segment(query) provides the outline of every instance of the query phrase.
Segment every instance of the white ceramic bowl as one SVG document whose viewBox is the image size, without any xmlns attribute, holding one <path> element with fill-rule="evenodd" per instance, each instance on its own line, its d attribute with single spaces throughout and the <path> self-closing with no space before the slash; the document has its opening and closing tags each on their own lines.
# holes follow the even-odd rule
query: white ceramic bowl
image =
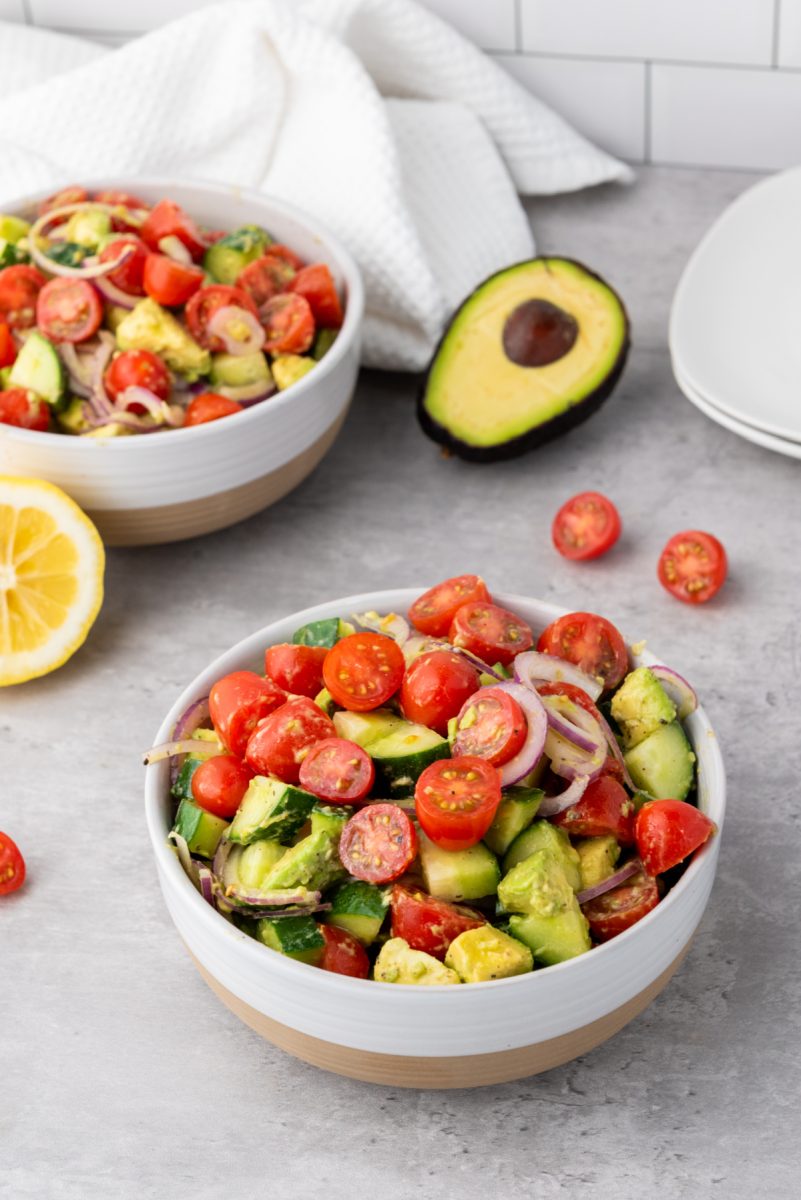
<svg viewBox="0 0 801 1200">
<path fill-rule="evenodd" d="M 361 279 L 355 263 L 344 247 L 313 218 L 258 193 L 219 184 L 169 180 L 108 178 L 87 183 L 89 189 L 120 188 L 153 203 L 166 195 L 180 204 L 196 219 L 209 227 L 231 230 L 248 223 L 260 224 L 308 261 L 327 262 L 345 302 L 345 321 L 335 344 L 313 371 L 287 390 L 234 416 L 205 425 L 144 436 L 97 439 L 33 432 L 0 425 L 0 473 L 43 478 L 62 487 L 93 517 L 107 544 L 150 544 L 200 535 L 239 521 L 280 499 L 311 472 L 332 444 L 344 420 L 351 399 L 358 370 L 364 300 Z M 1 211 L 30 215 L 41 196 L 0 202 Z"/>
<path fill-rule="evenodd" d="M 716 870 L 720 835 L 713 837 L 696 855 L 678 883 L 649 915 L 619 937 L 573 960 L 520 977 L 456 988 L 401 986 L 347 978 L 299 963 L 270 951 L 231 925 L 208 905 L 191 884 L 166 840 L 173 810 L 168 794 L 168 763 L 148 767 L 145 789 L 146 817 L 164 897 L 178 931 L 208 984 L 234 1012 L 269 1040 L 313 1064 L 357 1078 L 409 1087 L 474 1086 L 524 1077 L 575 1058 L 615 1033 L 655 997 L 680 963 L 704 911 Z M 363 610 L 405 611 L 422 588 L 370 593 L 329 602 L 271 624 L 235 646 L 204 670 L 174 703 L 153 741 L 167 740 L 179 715 L 192 701 L 207 694 L 216 679 L 237 668 L 261 669 L 266 645 L 289 640 L 294 630 L 308 621 Z M 725 776 L 717 739 L 701 707 L 686 722 L 698 760 L 699 807 L 722 827 L 725 804 Z M 499 595 L 498 601 L 526 618 L 537 632 L 565 611 L 545 603 L 513 595 Z M 637 662 L 658 661 L 645 653 Z"/>
</svg>

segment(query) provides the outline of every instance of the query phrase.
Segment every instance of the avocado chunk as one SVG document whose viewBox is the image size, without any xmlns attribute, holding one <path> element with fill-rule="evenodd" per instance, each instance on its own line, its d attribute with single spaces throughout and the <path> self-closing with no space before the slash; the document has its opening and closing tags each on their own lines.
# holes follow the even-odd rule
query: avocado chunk
<svg viewBox="0 0 801 1200">
<path fill-rule="evenodd" d="M 479 928 L 468 930 L 457 936 L 450 945 L 445 956 L 445 964 L 456 972 L 464 983 L 479 982 L 509 977 L 529 972 L 533 969 L 533 957 L 529 948 L 515 938 L 489 925 Z"/>
<path fill-rule="evenodd" d="M 71 397 L 63 411 L 56 413 L 56 420 L 58 425 L 65 433 L 77 435 L 88 433 L 92 428 L 86 414 L 86 402 L 80 397 Z"/>
<path fill-rule="evenodd" d="M 604 280 L 575 261 L 562 258 L 536 258 L 507 268 L 489 277 L 465 300 L 447 327 L 432 360 L 418 403 L 418 417 L 425 433 L 466 460 L 487 461 L 512 457 L 554 438 L 589 417 L 611 393 L 623 371 L 629 347 L 629 322 L 621 299 Z"/>
<path fill-rule="evenodd" d="M 403 938 L 391 938 L 382 946 L 375 963 L 373 975 L 376 981 L 388 983 L 426 985 L 425 986 L 459 984 L 461 981 L 457 972 L 423 951 L 412 949 Z"/>
<path fill-rule="evenodd" d="M 655 799 L 685 799 L 693 784 L 695 756 L 680 724 L 676 721 L 668 725 L 661 726 L 624 755 L 627 768 L 636 787 Z"/>
<path fill-rule="evenodd" d="M 316 361 L 312 358 L 289 354 L 275 356 L 272 361 L 272 373 L 279 391 L 283 391 L 302 378 L 314 368 Z"/>
<path fill-rule="evenodd" d="M 65 230 L 65 239 L 67 243 L 71 243 L 89 250 L 96 250 L 107 237 L 111 230 L 111 220 L 109 214 L 97 208 L 88 207 L 79 209 L 72 213 L 67 222 Z"/>
<path fill-rule="evenodd" d="M 514 867 L 499 884 L 498 895 L 505 907 L 514 914 L 509 919 L 509 932 L 530 948 L 536 960 L 548 965 L 579 955 L 591 948 L 588 924 L 579 906 L 574 892 L 556 855 L 548 849 L 541 849 Z"/>
<path fill-rule="evenodd" d="M 224 352 L 212 354 L 209 382 L 216 386 L 241 387 L 263 382 L 266 389 L 272 386 L 273 381 L 269 365 L 265 356 L 260 350 L 242 355 L 234 355 Z"/>
<path fill-rule="evenodd" d="M 22 218 L 13 215 L 5 214 L 0 214 L 0 241 L 13 245 L 18 244 L 22 239 L 26 237 L 30 229 L 30 224 Z"/>
<path fill-rule="evenodd" d="M 116 330 L 117 345 L 120 350 L 146 349 L 160 355 L 171 369 L 181 374 L 191 381 L 208 374 L 211 366 L 211 357 L 208 351 L 199 346 L 172 314 L 148 297 L 138 302 L 119 324 Z"/>
<path fill-rule="evenodd" d="M 579 840 L 575 847 L 579 857 L 580 863 L 581 891 L 595 886 L 614 874 L 616 864 L 620 855 L 620 846 L 612 835 L 604 835 Z"/>
<path fill-rule="evenodd" d="M 676 719 L 677 713 L 676 707 L 653 672 L 647 667 L 638 667 L 627 675 L 613 697 L 611 703 L 611 714 L 621 731 L 625 748 L 630 749 L 636 746 L 652 733 L 662 726 L 669 725 Z"/>
<path fill-rule="evenodd" d="M 418 835 L 419 856 L 422 875 L 427 892 L 440 899 L 453 902 L 476 900 L 493 894 L 497 889 L 500 871 L 497 859 L 487 846 L 480 842 L 466 849 L 454 851 L 442 849 L 421 831 Z"/>
<path fill-rule="evenodd" d="M 505 854 L 515 840 L 532 822 L 544 796 L 544 792 L 538 788 L 513 787 L 505 791 L 493 821 L 484 838 L 487 845 L 497 855 Z"/>
<path fill-rule="evenodd" d="M 332 837 L 328 830 L 319 830 L 310 834 L 285 852 L 262 878 L 259 890 L 268 891 L 305 887 L 311 890 L 322 890 L 346 874 L 338 856 L 338 838 Z"/>
<path fill-rule="evenodd" d="M 255 225 L 241 227 L 219 239 L 206 251 L 203 261 L 203 267 L 213 278 L 215 282 L 228 285 L 233 284 L 246 265 L 262 256 L 273 240 L 266 231 Z"/>
<path fill-rule="evenodd" d="M 511 845 L 503 861 L 504 874 L 510 872 L 517 864 L 522 862 L 539 850 L 546 849 L 553 854 L 561 866 L 571 887 L 578 891 L 581 885 L 579 854 L 572 845 L 566 832 L 545 819 L 537 821 L 515 839 Z"/>
</svg>

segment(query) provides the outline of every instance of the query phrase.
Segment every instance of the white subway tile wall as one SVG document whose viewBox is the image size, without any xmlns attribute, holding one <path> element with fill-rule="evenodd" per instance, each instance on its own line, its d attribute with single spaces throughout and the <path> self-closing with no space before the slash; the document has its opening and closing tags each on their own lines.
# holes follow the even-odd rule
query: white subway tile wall
<svg viewBox="0 0 801 1200">
<path fill-rule="evenodd" d="M 490 53 L 520 81 L 600 145 L 630 161 L 680 165 L 692 164 L 764 170 L 801 163 L 801 0 L 451 0 L 422 0 L 428 7 Z M 25 21 L 88 36 L 111 46 L 212 0 L 0 0 L 0 20 Z"/>
</svg>

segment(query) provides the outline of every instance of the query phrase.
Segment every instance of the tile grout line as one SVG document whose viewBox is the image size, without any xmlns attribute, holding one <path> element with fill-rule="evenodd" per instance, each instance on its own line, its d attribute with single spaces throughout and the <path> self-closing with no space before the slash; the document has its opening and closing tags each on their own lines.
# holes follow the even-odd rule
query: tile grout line
<svg viewBox="0 0 801 1200">
<path fill-rule="evenodd" d="M 772 64 L 721 62 L 664 58 L 655 57 L 646 59 L 629 56 L 595 55 L 542 51 L 514 51 L 483 48 L 485 53 L 492 57 L 505 55 L 509 57 L 554 60 L 567 60 L 573 62 L 597 62 L 624 65 L 642 65 L 647 62 L 655 66 L 663 66 L 693 69 L 766 73 L 797 74 L 801 72 L 801 67 L 787 66 L 776 67 Z"/>
</svg>

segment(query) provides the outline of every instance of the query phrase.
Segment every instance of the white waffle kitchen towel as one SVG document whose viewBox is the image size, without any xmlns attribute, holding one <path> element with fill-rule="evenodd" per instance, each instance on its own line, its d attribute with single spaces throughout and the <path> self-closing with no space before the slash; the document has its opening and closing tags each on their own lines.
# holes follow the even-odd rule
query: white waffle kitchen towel
<svg viewBox="0 0 801 1200">
<path fill-rule="evenodd" d="M 155 175 L 224 181 L 262 190 L 315 214 L 348 245 L 362 268 L 367 292 L 364 360 L 371 366 L 416 370 L 425 365 L 448 314 L 481 278 L 534 252 L 531 230 L 516 194 L 555 193 L 630 176 L 628 168 L 591 145 L 453 29 L 413 0 L 236 0 L 206 7 L 114 50 L 60 34 L 0 22 L 0 204 L 32 192 L 94 177 Z"/>
</svg>

